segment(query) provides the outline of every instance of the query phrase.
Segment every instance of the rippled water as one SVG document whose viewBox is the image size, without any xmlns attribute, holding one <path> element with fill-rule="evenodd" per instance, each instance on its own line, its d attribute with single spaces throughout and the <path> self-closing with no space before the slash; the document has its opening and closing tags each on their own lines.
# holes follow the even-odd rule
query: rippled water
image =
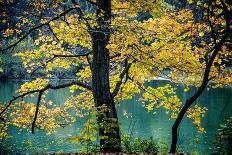
<svg viewBox="0 0 232 155">
<path fill-rule="evenodd" d="M 192 151 L 196 150 L 202 154 L 205 153 L 210 153 L 213 141 L 215 137 L 215 133 L 220 124 L 227 118 L 232 115 L 232 88 L 219 88 L 217 89 L 212 89 L 204 91 L 203 95 L 197 101 L 201 105 L 207 107 L 208 111 L 203 119 L 203 126 L 206 130 L 206 133 L 199 133 L 196 128 L 189 119 L 184 119 L 181 125 L 181 129 L 179 132 L 180 138 L 179 143 L 179 147 L 184 150 Z M 118 114 L 120 121 L 123 134 L 124 133 L 133 133 L 133 136 L 145 138 L 152 137 L 158 141 L 164 141 L 170 145 L 171 131 L 171 126 L 174 120 L 170 120 L 164 109 L 157 109 L 156 114 L 148 113 L 144 107 L 138 102 L 139 95 L 136 95 L 132 100 L 121 102 L 118 107 Z M 14 154 L 19 153 L 23 154 L 27 153 L 32 154 L 36 152 L 75 152 L 78 150 L 78 146 L 67 141 L 67 138 L 78 133 L 77 129 L 81 126 L 83 120 L 80 120 L 71 126 L 58 129 L 54 134 L 47 136 L 43 131 L 39 131 L 34 134 L 32 134 L 26 130 L 19 132 L 21 130 L 15 127 L 10 127 L 9 134 L 11 137 L 0 144 L 3 147 Z M 0 104 L 10 100 L 22 82 L 11 81 L 9 82 L 0 82 Z M 47 100 L 51 100 L 58 105 L 62 105 L 67 97 L 71 95 L 68 89 L 60 89 L 62 90 L 50 91 L 46 98 Z M 183 93 L 184 85 L 176 85 L 179 97 L 184 101 L 196 88 L 191 88 L 187 94 Z M 169 82 L 165 81 L 155 81 L 149 84 L 156 87 Z M 123 115 L 123 111 L 127 111 L 128 117 Z"/>
</svg>

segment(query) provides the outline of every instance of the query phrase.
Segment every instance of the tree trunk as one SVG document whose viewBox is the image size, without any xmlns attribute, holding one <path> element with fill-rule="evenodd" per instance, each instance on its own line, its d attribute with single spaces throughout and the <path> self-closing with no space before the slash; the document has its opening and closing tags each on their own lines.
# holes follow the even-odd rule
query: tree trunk
<svg viewBox="0 0 232 155">
<path fill-rule="evenodd" d="M 93 94 L 96 108 L 98 109 L 97 121 L 99 129 L 100 143 L 102 152 L 121 152 L 121 142 L 117 114 L 113 98 L 110 91 L 109 78 L 109 51 L 106 47 L 109 41 L 110 33 L 110 29 L 109 24 L 110 26 L 111 10 L 111 0 L 97 0 L 96 3 L 98 5 L 97 14 L 97 20 L 98 26 L 93 30 L 92 35 L 93 60 L 92 63 L 92 82 Z M 102 106 L 106 106 L 108 110 L 101 110 Z"/>
<path fill-rule="evenodd" d="M 208 81 L 208 77 L 207 76 L 207 81 L 203 82 L 201 86 L 195 93 L 191 98 L 187 99 L 179 114 L 172 127 L 172 141 L 171 146 L 170 153 L 176 153 L 176 149 L 178 138 L 178 128 L 185 114 L 189 108 L 202 93 L 205 88 L 207 85 Z"/>
<path fill-rule="evenodd" d="M 230 34 L 230 30 L 228 27 L 225 32 L 225 34 L 222 38 L 219 43 L 215 44 L 214 50 L 208 62 L 206 62 L 206 67 L 204 71 L 203 81 L 202 81 L 201 85 L 192 96 L 188 99 L 186 101 L 180 112 L 177 117 L 177 118 L 174 123 L 172 127 L 172 142 L 171 146 L 170 153 L 174 154 L 176 153 L 176 149 L 178 138 L 178 128 L 184 116 L 189 108 L 196 100 L 202 93 L 206 87 L 208 83 L 213 77 L 209 78 L 211 68 L 213 64 L 214 60 L 218 53 L 221 49 L 225 41 L 229 35 Z"/>
</svg>

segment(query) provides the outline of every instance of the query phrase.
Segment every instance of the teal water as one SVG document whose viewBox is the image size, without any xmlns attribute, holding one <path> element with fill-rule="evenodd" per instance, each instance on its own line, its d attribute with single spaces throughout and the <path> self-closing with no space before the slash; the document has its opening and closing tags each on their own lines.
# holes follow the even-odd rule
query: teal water
<svg viewBox="0 0 232 155">
<path fill-rule="evenodd" d="M 207 107 L 208 110 L 203 120 L 202 124 L 206 131 L 206 133 L 199 133 L 196 128 L 189 119 L 185 118 L 181 125 L 181 128 L 179 132 L 179 142 L 178 147 L 183 150 L 188 151 L 197 151 L 201 154 L 210 153 L 212 149 L 213 143 L 217 129 L 222 122 L 229 117 L 232 116 L 232 87 L 228 88 L 221 88 L 205 90 L 202 96 L 197 101 L 201 105 Z M 133 133 L 133 136 L 137 137 L 146 138 L 153 137 L 157 142 L 164 141 L 170 146 L 171 130 L 171 126 L 173 122 L 165 112 L 165 110 L 161 108 L 156 110 L 156 114 L 148 113 L 146 109 L 142 107 L 138 100 L 141 95 L 137 95 L 131 100 L 121 102 L 118 107 L 118 114 L 120 121 L 123 134 L 124 133 Z M 42 131 L 38 131 L 34 134 L 32 134 L 26 130 L 24 130 L 14 127 L 10 127 L 9 131 L 10 138 L 1 142 L 0 146 L 11 152 L 13 154 L 33 154 L 37 152 L 75 152 L 78 150 L 78 146 L 67 141 L 68 138 L 78 133 L 77 129 L 80 127 L 83 121 L 80 120 L 72 125 L 57 129 L 55 133 L 49 136 L 48 136 Z M 8 82 L 0 82 L 0 103 L 4 103 L 10 100 L 20 86 L 21 82 L 12 81 Z M 71 94 L 68 89 L 60 89 L 62 90 L 50 91 L 46 98 L 48 100 L 52 100 L 57 105 L 61 105 Z M 191 95 L 196 88 L 191 88 L 189 93 L 183 93 L 184 85 L 175 85 L 179 96 L 183 101 L 190 95 Z M 149 84 L 155 87 L 169 83 L 166 81 L 155 81 Z M 128 115 L 124 116 L 124 111 L 127 111 Z"/>
</svg>

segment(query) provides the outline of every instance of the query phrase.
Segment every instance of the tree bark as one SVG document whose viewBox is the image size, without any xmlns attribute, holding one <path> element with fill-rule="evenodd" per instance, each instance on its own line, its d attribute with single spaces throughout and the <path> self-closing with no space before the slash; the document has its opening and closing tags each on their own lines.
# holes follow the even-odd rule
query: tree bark
<svg viewBox="0 0 232 155">
<path fill-rule="evenodd" d="M 103 152 L 121 152 L 121 141 L 120 136 L 118 119 L 113 97 L 110 92 L 109 75 L 109 63 L 110 59 L 109 55 L 109 51 L 106 47 L 109 41 L 110 34 L 110 30 L 111 6 L 111 0 L 96 0 L 97 8 L 97 20 L 98 26 L 93 30 L 92 35 L 93 61 L 92 59 L 92 86 L 95 105 L 98 111 L 97 120 L 99 131 L 101 150 Z M 101 110 L 102 106 L 106 106 L 108 110 Z"/>
<path fill-rule="evenodd" d="M 201 84 L 201 85 L 192 96 L 188 99 L 186 101 L 184 105 L 178 115 L 177 118 L 174 123 L 172 127 L 172 141 L 171 146 L 170 153 L 174 154 L 176 153 L 176 149 L 178 138 L 178 128 L 185 114 L 189 108 L 196 100 L 202 93 L 206 87 L 208 83 L 213 77 L 209 78 L 210 71 L 213 64 L 215 58 L 223 45 L 225 41 L 229 35 L 230 31 L 230 29 L 228 29 L 225 31 L 225 35 L 222 38 L 219 43 L 215 45 L 214 50 L 209 60 L 210 61 L 206 63 L 206 67 L 204 73 L 203 80 Z"/>
</svg>

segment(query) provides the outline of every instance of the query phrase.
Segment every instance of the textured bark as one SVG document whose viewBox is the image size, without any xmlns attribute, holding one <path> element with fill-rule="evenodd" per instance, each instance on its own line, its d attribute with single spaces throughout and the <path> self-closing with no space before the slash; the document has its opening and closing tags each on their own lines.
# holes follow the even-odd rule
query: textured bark
<svg viewBox="0 0 232 155">
<path fill-rule="evenodd" d="M 109 41 L 110 33 L 110 29 L 109 27 L 111 15 L 111 0 L 97 0 L 96 3 L 98 7 L 97 12 L 98 19 L 97 20 L 98 26 L 92 33 L 92 46 L 93 50 L 92 71 L 92 86 L 95 105 L 97 109 L 103 106 L 106 106 L 108 110 L 104 111 L 97 115 L 97 120 L 99 128 L 100 143 L 102 152 L 120 152 L 121 143 L 120 140 L 119 126 L 118 121 L 114 100 L 112 96 L 110 91 L 109 78 L 109 63 L 110 59 L 109 55 L 109 51 L 106 47 Z M 102 140 L 101 137 L 106 137 Z"/>
</svg>

